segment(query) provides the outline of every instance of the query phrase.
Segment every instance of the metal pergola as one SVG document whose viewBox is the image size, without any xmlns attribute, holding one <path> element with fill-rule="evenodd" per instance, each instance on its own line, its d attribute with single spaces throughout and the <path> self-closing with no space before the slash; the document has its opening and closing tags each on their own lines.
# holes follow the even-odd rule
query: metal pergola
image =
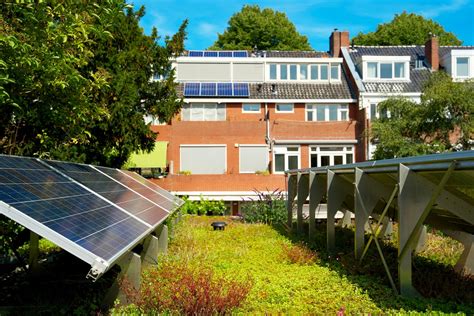
<svg viewBox="0 0 474 316">
<path fill-rule="evenodd" d="M 327 248 L 330 253 L 335 251 L 335 217 L 337 210 L 345 211 L 345 221 L 349 223 L 352 212 L 355 220 L 355 239 L 354 249 L 356 258 L 362 261 L 372 241 L 376 245 L 393 289 L 398 293 L 396 283 L 390 273 L 379 243 L 379 237 L 384 234 L 391 220 L 398 222 L 398 269 L 400 294 L 407 296 L 415 296 L 419 294 L 412 284 L 412 255 L 424 230 L 425 223 L 441 231 L 464 244 L 464 251 L 455 267 L 460 272 L 466 274 L 474 274 L 474 151 L 461 152 L 393 159 L 287 171 L 288 191 L 287 207 L 288 211 L 288 226 L 292 227 L 294 215 L 294 207 L 296 206 L 296 223 L 298 233 L 303 233 L 303 205 L 309 201 L 309 239 L 313 239 L 315 235 L 315 218 L 317 206 L 327 200 Z M 370 236 L 366 243 L 365 234 L 367 230 Z M 374 224 L 370 225 L 369 218 L 374 219 Z"/>
</svg>

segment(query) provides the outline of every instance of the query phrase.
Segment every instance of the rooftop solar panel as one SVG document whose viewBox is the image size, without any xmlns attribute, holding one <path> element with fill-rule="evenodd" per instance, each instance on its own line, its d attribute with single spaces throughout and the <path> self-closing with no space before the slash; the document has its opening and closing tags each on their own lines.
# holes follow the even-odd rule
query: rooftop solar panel
<svg viewBox="0 0 474 316">
<path fill-rule="evenodd" d="M 233 53 L 233 57 L 248 57 L 248 52 L 246 51 L 234 51 Z"/>
<path fill-rule="evenodd" d="M 217 95 L 220 96 L 233 96 L 233 94 L 232 83 L 217 83 Z"/>
<path fill-rule="evenodd" d="M 203 96 L 216 96 L 216 83 L 201 83 L 201 91 L 200 95 Z"/>
<path fill-rule="evenodd" d="M 191 57 L 203 57 L 203 53 L 205 52 L 201 51 L 189 51 L 189 52 L 188 56 Z"/>
<path fill-rule="evenodd" d="M 234 91 L 233 95 L 236 96 L 244 96 L 248 97 L 249 95 L 249 84 L 247 83 L 234 83 L 233 85 Z"/>
<path fill-rule="evenodd" d="M 185 83 L 184 90 L 184 96 L 199 96 L 200 94 L 200 83 Z"/>
<path fill-rule="evenodd" d="M 94 267 L 100 266 L 93 278 L 97 278 L 115 263 L 114 262 L 152 231 L 155 229 L 156 225 L 167 217 L 170 211 L 181 205 L 182 201 L 155 188 L 144 179 L 137 175 L 126 175 L 117 170 L 105 168 L 101 171 L 92 166 L 69 163 L 42 161 L 31 158 L 0 155 L 0 213 L 12 219 L 31 230 L 55 243 Z M 119 182 L 120 178 L 133 188 Z"/>
<path fill-rule="evenodd" d="M 231 51 L 219 51 L 218 53 L 219 57 L 233 57 L 233 52 Z"/>
<path fill-rule="evenodd" d="M 218 57 L 218 52 L 216 51 L 204 51 L 204 57 Z"/>
</svg>

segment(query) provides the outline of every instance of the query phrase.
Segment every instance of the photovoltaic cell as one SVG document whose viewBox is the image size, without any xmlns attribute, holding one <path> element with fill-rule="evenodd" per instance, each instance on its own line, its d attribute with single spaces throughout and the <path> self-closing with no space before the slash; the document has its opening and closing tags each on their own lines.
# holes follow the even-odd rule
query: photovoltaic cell
<svg viewBox="0 0 474 316">
<path fill-rule="evenodd" d="M 200 83 L 185 83 L 184 90 L 184 96 L 199 96 L 200 94 Z"/>
<path fill-rule="evenodd" d="M 217 83 L 217 95 L 220 96 L 233 96 L 232 83 Z"/>
<path fill-rule="evenodd" d="M 233 57 L 233 52 L 231 51 L 220 51 L 218 52 L 219 56 L 220 57 Z"/>
<path fill-rule="evenodd" d="M 233 57 L 248 57 L 248 52 L 246 51 L 234 51 L 233 53 Z"/>
<path fill-rule="evenodd" d="M 204 57 L 218 57 L 218 52 L 216 51 L 204 51 Z"/>
<path fill-rule="evenodd" d="M 189 52 L 188 56 L 191 57 L 203 57 L 203 53 L 205 52 L 201 51 L 189 51 Z"/>
<path fill-rule="evenodd" d="M 249 96 L 249 87 L 248 83 L 235 83 L 233 84 L 234 92 L 234 96 Z"/>
<path fill-rule="evenodd" d="M 216 96 L 216 83 L 201 83 L 201 91 L 200 95 L 203 96 Z"/>
</svg>

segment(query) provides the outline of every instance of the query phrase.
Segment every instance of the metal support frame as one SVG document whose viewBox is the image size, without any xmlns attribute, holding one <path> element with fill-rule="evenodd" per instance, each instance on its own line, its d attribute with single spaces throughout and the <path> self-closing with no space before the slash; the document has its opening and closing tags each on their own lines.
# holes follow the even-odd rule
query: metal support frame
<svg viewBox="0 0 474 316">
<path fill-rule="evenodd" d="M 353 193 L 352 185 L 329 169 L 327 172 L 327 241 L 327 249 L 329 253 L 335 253 L 335 216 L 337 212 L 341 207 L 347 195 L 352 195 Z"/>
<path fill-rule="evenodd" d="M 158 254 L 163 254 L 167 253 L 168 249 L 168 226 L 163 224 L 159 226 L 155 232 L 157 237 L 158 237 L 158 246 L 157 250 Z"/>
<path fill-rule="evenodd" d="M 297 176 L 295 175 L 290 175 L 289 174 L 287 182 L 288 189 L 287 206 L 286 204 L 287 209 L 287 213 L 288 217 L 287 222 L 288 229 L 291 231 L 292 230 L 293 218 L 293 210 L 294 200 L 296 196 L 297 192 Z"/>
<path fill-rule="evenodd" d="M 315 233 L 316 209 L 319 205 L 323 197 L 326 192 L 326 187 L 327 187 L 326 183 L 322 178 L 322 176 L 318 176 L 316 173 L 311 171 L 309 175 L 309 229 L 308 233 L 310 242 L 315 238 Z"/>
<path fill-rule="evenodd" d="M 474 274 L 474 235 L 459 231 L 443 230 L 443 232 L 452 238 L 462 243 L 464 247 L 464 250 L 454 268 L 457 272 L 463 275 L 467 275 Z"/>
<path fill-rule="evenodd" d="M 29 258 L 28 262 L 29 266 L 29 269 L 33 274 L 38 272 L 38 268 L 39 266 L 38 262 L 39 254 L 39 235 L 34 232 L 30 230 L 29 252 Z"/>
<path fill-rule="evenodd" d="M 398 267 L 399 273 L 400 290 L 402 295 L 409 296 L 420 296 L 412 284 L 412 253 L 415 249 L 425 220 L 429 214 L 430 210 L 437 200 L 456 165 L 456 161 L 453 161 L 446 172 L 438 185 L 434 185 L 433 183 L 419 175 L 403 164 L 399 164 L 399 178 L 400 192 L 398 198 L 399 211 L 398 216 L 399 227 L 398 234 L 398 259 L 399 263 Z"/>
<path fill-rule="evenodd" d="M 302 173 L 298 173 L 297 176 L 297 233 L 302 235 L 303 231 L 303 220 L 304 222 L 303 213 L 303 207 L 308 197 L 309 193 L 309 175 L 303 175 Z"/>
</svg>

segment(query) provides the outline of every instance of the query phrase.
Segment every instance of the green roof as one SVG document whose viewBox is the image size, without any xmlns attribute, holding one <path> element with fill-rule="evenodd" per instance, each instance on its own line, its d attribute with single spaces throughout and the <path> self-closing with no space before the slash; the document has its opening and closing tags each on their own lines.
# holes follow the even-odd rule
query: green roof
<svg viewBox="0 0 474 316">
<path fill-rule="evenodd" d="M 166 167 L 167 146 L 168 142 L 164 141 L 156 141 L 155 146 L 152 152 L 148 153 L 144 152 L 138 152 L 132 154 L 129 160 L 128 167 L 133 168 L 162 168 Z"/>
</svg>

